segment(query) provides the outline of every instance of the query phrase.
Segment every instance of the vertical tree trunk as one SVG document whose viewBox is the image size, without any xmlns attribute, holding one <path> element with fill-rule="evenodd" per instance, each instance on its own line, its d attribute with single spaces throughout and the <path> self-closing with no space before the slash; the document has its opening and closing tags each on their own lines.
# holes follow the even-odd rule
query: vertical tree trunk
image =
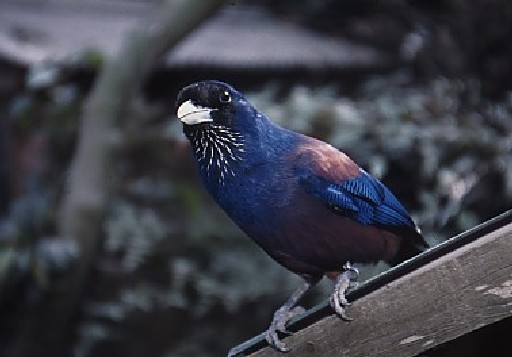
<svg viewBox="0 0 512 357">
<path fill-rule="evenodd" d="M 139 29 L 128 34 L 125 44 L 117 57 L 107 62 L 84 106 L 81 121 L 81 129 L 76 153 L 70 169 L 68 184 L 61 208 L 60 227 L 60 236 L 75 239 L 80 250 L 80 258 L 75 268 L 67 274 L 64 281 L 50 290 L 44 300 L 25 315 L 25 323 L 10 355 L 18 357 L 49 356 L 57 357 L 69 355 L 69 338 L 72 331 L 70 323 L 77 310 L 79 299 L 83 291 L 87 277 L 101 242 L 103 219 L 109 197 L 109 174 L 112 167 L 113 153 L 113 138 L 116 131 L 116 124 L 126 116 L 126 110 L 139 93 L 142 82 L 158 58 L 222 5 L 223 0 L 167 0 L 150 20 Z"/>
</svg>

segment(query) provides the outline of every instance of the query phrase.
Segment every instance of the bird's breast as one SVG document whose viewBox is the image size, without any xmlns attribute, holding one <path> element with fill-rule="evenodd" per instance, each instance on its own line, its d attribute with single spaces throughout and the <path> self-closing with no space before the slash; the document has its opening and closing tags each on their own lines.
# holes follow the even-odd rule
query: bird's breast
<svg viewBox="0 0 512 357">
<path fill-rule="evenodd" d="M 301 192 L 296 194 L 287 207 L 280 210 L 278 228 L 272 232 L 266 242 L 268 246 L 262 247 L 272 256 L 288 269 L 301 274 L 318 274 L 328 271 L 338 271 L 346 261 L 361 263 L 371 263 L 391 258 L 395 255 L 399 247 L 400 241 L 396 235 L 373 226 L 363 225 L 349 218 L 340 215 L 306 194 Z"/>
</svg>

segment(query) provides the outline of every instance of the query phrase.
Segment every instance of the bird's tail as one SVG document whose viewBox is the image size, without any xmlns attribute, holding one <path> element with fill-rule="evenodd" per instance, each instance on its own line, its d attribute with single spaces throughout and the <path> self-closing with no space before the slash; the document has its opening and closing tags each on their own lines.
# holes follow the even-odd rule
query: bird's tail
<svg viewBox="0 0 512 357">
<path fill-rule="evenodd" d="M 395 256 L 391 259 L 386 262 L 392 266 L 395 266 L 406 260 L 407 260 L 415 256 L 425 250 L 429 247 L 425 240 L 424 236 L 422 234 L 420 229 L 416 225 L 415 229 L 407 229 L 397 233 L 402 239 L 402 241 L 399 250 Z"/>
</svg>

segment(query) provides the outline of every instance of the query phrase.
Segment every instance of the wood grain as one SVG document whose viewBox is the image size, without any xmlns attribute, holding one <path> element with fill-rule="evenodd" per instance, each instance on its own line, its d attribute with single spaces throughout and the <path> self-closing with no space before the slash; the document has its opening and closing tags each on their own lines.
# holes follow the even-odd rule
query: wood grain
<svg viewBox="0 0 512 357">
<path fill-rule="evenodd" d="M 508 224 L 456 250 L 441 257 L 371 293 L 354 302 L 347 312 L 355 320 L 347 323 L 334 316 L 327 317 L 285 339 L 285 343 L 293 350 L 286 356 L 391 356 L 395 357 L 412 356 L 477 329 L 512 315 L 512 224 Z M 250 356 L 283 356 L 279 352 L 267 347 L 256 352 Z"/>
</svg>

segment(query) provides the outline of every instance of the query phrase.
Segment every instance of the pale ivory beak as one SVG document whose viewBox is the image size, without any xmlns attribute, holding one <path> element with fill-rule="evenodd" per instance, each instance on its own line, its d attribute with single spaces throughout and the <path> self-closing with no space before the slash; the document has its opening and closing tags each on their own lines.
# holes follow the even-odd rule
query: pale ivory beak
<svg viewBox="0 0 512 357">
<path fill-rule="evenodd" d="M 215 109 L 206 108 L 199 106 L 194 105 L 189 99 L 180 105 L 177 111 L 177 117 L 185 124 L 189 125 L 193 125 L 210 122 L 213 122 L 213 120 L 210 113 Z"/>
</svg>

